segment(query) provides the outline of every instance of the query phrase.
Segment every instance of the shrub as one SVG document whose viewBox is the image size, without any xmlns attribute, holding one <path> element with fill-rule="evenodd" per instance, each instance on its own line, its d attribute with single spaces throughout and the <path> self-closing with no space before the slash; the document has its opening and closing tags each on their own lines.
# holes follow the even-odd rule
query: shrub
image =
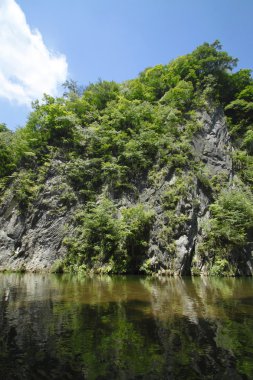
<svg viewBox="0 0 253 380">
<path fill-rule="evenodd" d="M 77 227 L 75 235 L 64 240 L 69 252 L 68 263 L 72 268 L 82 266 L 88 270 L 93 268 L 98 272 L 107 272 L 120 273 L 138 271 L 143 261 L 147 246 L 153 213 L 144 209 L 143 205 L 139 204 L 122 210 L 122 216 L 118 213 L 116 208 L 112 201 L 106 197 L 102 196 L 97 203 L 90 203 L 85 211 L 81 211 L 76 216 Z"/>
<path fill-rule="evenodd" d="M 253 225 L 253 200 L 251 194 L 246 193 L 239 189 L 234 189 L 227 191 L 222 191 L 216 202 L 211 205 L 210 208 L 212 214 L 211 225 L 211 232 L 220 242 L 228 242 L 238 246 L 244 245 L 247 241 L 250 233 L 252 233 Z"/>
</svg>

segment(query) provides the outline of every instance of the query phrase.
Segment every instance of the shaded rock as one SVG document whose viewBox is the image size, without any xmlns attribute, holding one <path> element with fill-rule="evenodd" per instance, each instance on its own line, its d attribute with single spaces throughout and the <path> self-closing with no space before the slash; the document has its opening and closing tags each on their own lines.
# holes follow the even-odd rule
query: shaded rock
<svg viewBox="0 0 253 380">
<path fill-rule="evenodd" d="M 46 270 L 50 269 L 55 260 L 64 257 L 66 250 L 62 243 L 63 238 L 66 235 L 65 226 L 71 216 L 71 211 L 62 206 L 61 198 L 63 178 L 53 167 L 53 173 L 50 171 L 43 188 L 29 209 L 22 213 L 17 204 L 11 199 L 7 199 L 1 210 L 0 223 L 1 227 L 0 234 L 0 270 L 27 270 L 31 271 Z M 10 203 L 12 206 L 12 210 L 10 214 Z"/>
<path fill-rule="evenodd" d="M 139 193 L 132 198 L 126 194 L 115 200 L 119 219 L 121 214 L 121 208 L 130 206 L 137 201 L 143 203 L 146 208 L 154 211 L 155 216 L 149 239 L 149 245 L 147 251 L 147 261 L 150 271 L 169 274 L 184 275 L 190 274 L 193 263 L 200 273 L 205 274 L 207 270 L 206 264 L 199 253 L 198 248 L 203 238 L 203 225 L 210 217 L 209 206 L 213 201 L 211 192 L 193 170 L 186 169 L 182 178 L 189 181 L 189 185 L 172 208 L 166 206 L 164 200 L 165 194 L 176 186 L 179 175 L 169 167 L 167 171 L 163 167 L 163 173 L 154 185 L 149 185 L 142 180 L 138 189 Z M 67 254 L 66 249 L 62 243 L 65 236 L 71 235 L 72 231 L 67 231 L 66 227 L 69 223 L 78 203 L 73 193 L 70 203 L 66 205 L 62 200 L 62 196 L 74 190 L 70 188 L 63 169 L 64 165 L 60 160 L 52 160 L 44 185 L 38 193 L 29 208 L 24 213 L 20 212 L 17 202 L 11 195 L 7 196 L 0 209 L 0 270 L 49 270 L 55 261 L 62 258 Z M 192 142 L 192 157 L 203 169 L 207 180 L 211 180 L 215 176 L 222 175 L 226 177 L 226 181 L 232 185 L 233 181 L 233 168 L 231 156 L 232 148 L 222 109 L 216 109 L 209 113 L 204 112 L 199 116 L 202 127 L 195 135 Z M 252 247 L 248 247 L 245 252 L 235 254 L 233 264 L 240 275 L 251 275 L 253 266 Z"/>
</svg>

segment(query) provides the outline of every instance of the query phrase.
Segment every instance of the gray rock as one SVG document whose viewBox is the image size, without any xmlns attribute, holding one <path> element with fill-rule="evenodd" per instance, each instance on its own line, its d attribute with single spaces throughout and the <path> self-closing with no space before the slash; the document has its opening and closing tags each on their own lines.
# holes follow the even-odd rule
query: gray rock
<svg viewBox="0 0 253 380">
<path fill-rule="evenodd" d="M 78 204 L 63 207 L 61 196 L 65 189 L 69 190 L 66 177 L 64 177 L 64 164 L 56 160 L 52 164 L 44 185 L 31 206 L 25 213 L 21 214 L 15 199 L 9 194 L 0 207 L 0 270 L 10 269 L 15 270 L 23 269 L 31 271 L 49 270 L 55 261 L 62 258 L 66 255 L 66 249 L 62 243 L 65 236 L 72 233 L 66 229 Z M 191 173 L 185 172 L 186 177 L 190 175 L 192 180 L 186 195 L 182 196 L 177 203 L 174 216 L 167 213 L 163 205 L 165 192 L 175 186 L 177 179 L 177 175 L 169 167 L 167 171 L 163 169 L 164 173 L 155 185 L 149 186 L 142 183 L 139 189 L 139 200 L 148 208 L 154 210 L 155 218 L 150 235 L 148 254 L 148 260 L 151 270 L 166 274 L 185 275 L 190 274 L 192 263 L 204 275 L 207 270 L 205 264 L 198 252 L 198 247 L 203 238 L 203 225 L 210 217 L 208 209 L 212 200 L 210 195 L 201 181 Z M 231 156 L 232 148 L 222 109 L 217 109 L 209 114 L 205 112 L 199 116 L 203 127 L 194 136 L 192 144 L 192 153 L 196 161 L 202 165 L 204 172 L 208 179 L 220 174 L 224 175 L 232 187 L 233 175 L 233 169 Z M 250 250 L 240 253 L 234 263 L 237 268 L 239 274 L 252 274 L 253 260 Z M 128 207 L 137 200 L 125 195 L 114 201 L 120 213 L 121 207 Z M 186 218 L 182 225 L 175 227 L 173 243 L 168 237 L 175 218 L 179 218 L 183 214 Z"/>
<path fill-rule="evenodd" d="M 30 208 L 22 214 L 18 206 L 12 198 L 7 198 L 0 211 L 0 223 L 1 227 L 0 234 L 0 270 L 27 270 L 31 271 L 48 270 L 57 259 L 63 258 L 66 253 L 66 249 L 62 244 L 63 239 L 66 234 L 65 226 L 68 222 L 72 212 L 63 207 L 61 201 L 62 185 L 65 179 L 59 174 L 53 165 L 53 171 L 49 172 L 48 177 L 44 184 L 43 188 Z M 59 163 L 54 164 L 59 165 Z"/>
<path fill-rule="evenodd" d="M 213 175 L 223 171 L 228 174 L 232 174 L 232 161 L 231 157 L 232 147 L 229 136 L 228 131 L 223 113 L 221 109 L 216 109 L 211 115 L 206 112 L 201 115 L 201 121 L 204 127 L 196 135 L 193 140 L 193 152 L 197 159 L 198 159 L 204 163 L 208 171 Z"/>
</svg>

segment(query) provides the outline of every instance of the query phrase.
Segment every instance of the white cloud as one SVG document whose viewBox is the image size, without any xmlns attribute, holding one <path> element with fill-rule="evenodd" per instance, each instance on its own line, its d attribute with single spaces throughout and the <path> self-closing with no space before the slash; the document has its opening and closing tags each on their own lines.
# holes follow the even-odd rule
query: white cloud
<svg viewBox="0 0 253 380">
<path fill-rule="evenodd" d="M 22 104 L 29 105 L 32 100 L 39 98 L 45 93 L 52 95 L 57 95 L 57 86 L 65 81 L 67 77 L 67 63 L 65 55 L 56 54 L 48 50 L 43 41 L 42 36 L 38 30 L 32 31 L 27 23 L 25 15 L 15 0 L 0 0 L 0 97 Z"/>
</svg>

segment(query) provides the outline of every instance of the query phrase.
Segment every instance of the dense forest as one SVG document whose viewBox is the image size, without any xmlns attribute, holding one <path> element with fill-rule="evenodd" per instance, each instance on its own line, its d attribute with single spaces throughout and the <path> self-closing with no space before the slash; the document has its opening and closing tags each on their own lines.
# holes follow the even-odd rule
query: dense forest
<svg viewBox="0 0 253 380">
<path fill-rule="evenodd" d="M 65 93 L 57 99 L 46 94 L 41 102 L 35 101 L 26 125 L 13 132 L 0 123 L 0 215 L 2 231 L 0 237 L 0 268 L 19 270 L 79 271 L 101 273 L 156 273 L 173 274 L 252 275 L 253 207 L 253 81 L 249 69 L 235 70 L 238 61 L 222 50 L 219 41 L 210 44 L 204 43 L 189 54 L 179 57 L 168 64 L 145 69 L 137 78 L 120 84 L 101 80 L 84 88 L 79 87 L 73 80 L 64 83 Z"/>
</svg>

